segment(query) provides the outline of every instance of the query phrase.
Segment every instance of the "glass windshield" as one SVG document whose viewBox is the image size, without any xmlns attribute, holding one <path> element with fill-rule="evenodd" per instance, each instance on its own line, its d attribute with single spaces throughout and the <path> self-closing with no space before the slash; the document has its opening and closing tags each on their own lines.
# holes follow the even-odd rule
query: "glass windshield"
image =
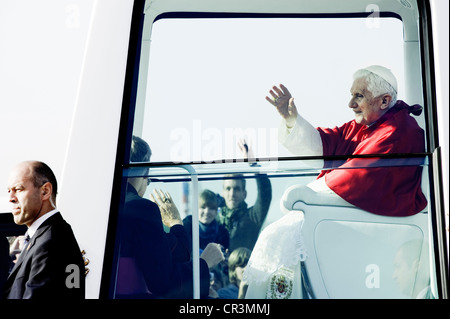
<svg viewBox="0 0 450 319">
<path fill-rule="evenodd" d="M 177 162 L 212 161 L 242 157 L 236 143 L 243 138 L 252 146 L 255 158 L 292 156 L 278 144 L 277 131 L 280 121 L 279 113 L 265 99 L 273 85 L 283 84 L 289 89 L 302 116 L 314 126 L 331 127 L 340 125 L 353 119 L 355 115 L 348 106 L 353 72 L 359 68 L 374 64 L 387 65 L 398 77 L 400 100 L 404 91 L 403 33 L 401 21 L 395 18 L 372 19 L 354 18 L 349 19 L 333 18 L 316 19 L 310 18 L 261 18 L 255 19 L 232 18 L 228 19 L 162 19 L 155 22 L 152 29 L 151 42 L 145 98 L 140 100 L 138 107 L 145 110 L 135 118 L 135 133 L 149 142 L 153 151 L 152 162 Z M 383 46 L 372 45 L 382 42 Z"/>
</svg>

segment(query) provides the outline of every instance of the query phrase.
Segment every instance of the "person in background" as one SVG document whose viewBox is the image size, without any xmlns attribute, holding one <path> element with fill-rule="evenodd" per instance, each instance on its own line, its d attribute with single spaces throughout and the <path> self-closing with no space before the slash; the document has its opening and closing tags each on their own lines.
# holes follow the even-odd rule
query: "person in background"
<svg viewBox="0 0 450 319">
<path fill-rule="evenodd" d="M 198 214 L 199 218 L 199 247 L 201 251 L 205 248 L 208 243 L 215 243 L 220 244 L 225 251 L 229 248 L 229 234 L 223 225 L 219 224 L 216 219 L 217 215 L 218 205 L 217 197 L 215 193 L 209 190 L 205 190 L 200 193 L 198 202 L 199 210 Z M 192 215 L 188 215 L 182 220 L 189 237 L 192 238 Z"/>
<path fill-rule="evenodd" d="M 226 277 L 224 273 L 219 264 L 217 266 L 212 268 L 210 271 L 210 290 L 209 297 L 215 299 L 216 299 L 220 296 L 217 293 L 218 290 L 227 286 L 229 283 L 227 276 Z"/>
<path fill-rule="evenodd" d="M 243 273 L 251 255 L 251 250 L 245 247 L 239 247 L 232 251 L 229 257 L 228 261 L 229 281 L 229 285 L 225 287 L 218 290 L 217 293 L 219 299 L 242 299 L 245 297 L 246 285 L 243 279 Z"/>
<path fill-rule="evenodd" d="M 256 174 L 257 193 L 257 198 L 254 206 L 249 207 L 245 200 L 247 196 L 246 181 L 242 174 L 232 174 L 225 176 L 223 183 L 222 194 L 219 205 L 220 211 L 218 218 L 219 223 L 225 227 L 228 231 L 230 236 L 230 252 L 239 247 L 245 247 L 252 250 L 256 242 L 262 226 L 268 213 L 272 197 L 272 192 L 271 183 L 266 174 Z M 252 159 L 253 157 L 249 152 L 248 145 L 244 142 L 239 145 L 246 159 Z"/>
<path fill-rule="evenodd" d="M 209 297 L 210 291 L 210 270 L 212 269 L 222 262 L 225 259 L 221 244 L 209 242 L 200 253 L 200 261 L 199 265 L 200 279 L 200 298 L 204 299 Z M 176 278 L 178 289 L 166 296 L 167 298 L 182 299 L 193 299 L 193 264 L 192 259 L 187 261 L 186 260 L 178 261 L 173 265 L 176 271 L 174 274 L 174 278 Z M 179 216 L 178 208 L 176 206 L 170 194 L 161 190 L 154 189 L 152 194 L 150 196 L 151 201 L 157 204 L 163 215 L 175 215 Z M 190 238 L 186 238 L 186 244 L 191 241 L 192 244 L 192 237 Z M 189 252 L 192 253 L 192 246 L 191 244 Z M 176 252 L 173 249 L 172 253 Z"/>
<path fill-rule="evenodd" d="M 180 288 L 180 276 L 176 265 L 180 262 L 189 261 L 190 254 L 187 242 L 188 238 L 183 226 L 181 218 L 177 211 L 160 211 L 157 205 L 144 197 L 148 184 L 148 169 L 144 168 L 139 172 L 135 171 L 137 176 L 128 179 L 124 207 L 119 214 L 118 227 L 120 246 L 120 253 L 118 262 L 116 291 L 115 298 L 120 299 L 145 299 L 166 298 L 174 295 Z M 149 162 L 151 154 L 151 150 L 147 142 L 137 136 L 133 136 L 130 155 L 130 162 Z M 170 233 L 165 233 L 163 223 L 170 229 Z"/>
</svg>

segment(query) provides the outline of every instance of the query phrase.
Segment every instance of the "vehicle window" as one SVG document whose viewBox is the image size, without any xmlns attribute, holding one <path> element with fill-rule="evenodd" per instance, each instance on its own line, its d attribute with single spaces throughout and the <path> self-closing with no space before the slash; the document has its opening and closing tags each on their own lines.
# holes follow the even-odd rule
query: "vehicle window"
<svg viewBox="0 0 450 319">
<path fill-rule="evenodd" d="M 273 85 L 284 84 L 292 94 L 300 113 L 314 126 L 333 127 L 353 119 L 354 115 L 348 106 L 353 72 L 359 68 L 374 64 L 386 65 L 396 74 L 399 85 L 399 99 L 405 99 L 403 31 L 402 22 L 396 18 L 380 18 L 378 23 L 362 18 L 345 19 L 331 18 L 315 19 L 311 18 L 231 19 L 158 19 L 152 26 L 151 43 L 145 88 L 140 88 L 143 98 L 138 101 L 134 132 L 150 142 L 154 151 L 153 162 L 183 162 L 231 159 L 242 156 L 235 144 L 241 138 L 246 138 L 253 148 L 255 157 L 284 157 L 292 155 L 278 144 L 276 133 L 280 120 L 276 110 L 265 99 Z M 369 45 L 382 41 L 389 49 Z"/>
<path fill-rule="evenodd" d="M 300 114 L 315 127 L 331 128 L 337 131 L 356 116 L 349 106 L 353 72 L 362 67 L 376 64 L 388 66 L 398 78 L 398 98 L 413 104 L 423 103 L 421 93 L 408 91 L 405 76 L 403 25 L 399 18 L 385 17 L 375 21 L 356 17 L 266 17 L 254 18 L 162 18 L 153 23 L 149 45 L 143 45 L 133 126 L 128 128 L 130 159 L 126 159 L 122 173 L 112 288 L 110 295 L 115 298 L 399 298 L 436 297 L 436 290 L 431 280 L 434 270 L 429 248 L 429 217 L 428 160 L 423 151 L 407 150 L 399 154 L 384 154 L 378 149 L 366 156 L 344 157 L 306 153 L 296 157 L 279 143 L 280 116 L 274 107 L 264 99 L 273 85 L 284 84 L 292 94 Z M 341 186 L 349 185 L 351 180 L 360 186 L 344 198 L 321 187 L 329 171 L 341 176 Z M 401 202 L 397 186 L 404 177 L 418 195 L 417 203 L 406 198 Z M 226 259 L 220 262 L 210 261 L 208 243 L 216 243 Z M 389 199 L 372 196 L 375 183 L 389 190 Z M 424 118 L 421 114 L 416 121 L 425 129 Z M 341 187 L 338 194 L 349 192 L 348 187 Z M 371 44 L 384 42 L 388 49 Z M 302 285 L 296 284 L 299 275 L 304 279 Z M 347 181 L 349 173 L 357 176 Z M 412 263 L 418 267 L 405 270 Z M 178 222 L 170 224 L 174 215 Z"/>
</svg>

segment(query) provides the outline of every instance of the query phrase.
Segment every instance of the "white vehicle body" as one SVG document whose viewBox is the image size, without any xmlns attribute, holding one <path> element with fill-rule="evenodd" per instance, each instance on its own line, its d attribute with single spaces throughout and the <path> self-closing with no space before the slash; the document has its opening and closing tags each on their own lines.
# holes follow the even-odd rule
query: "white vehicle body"
<svg viewBox="0 0 450 319">
<path fill-rule="evenodd" d="M 60 184 L 58 207 L 72 227 L 81 248 L 86 251 L 86 257 L 91 261 L 87 266 L 90 270 L 86 280 L 86 298 L 108 297 L 105 291 L 109 289 L 109 271 L 104 272 L 112 253 L 106 251 L 109 225 L 114 194 L 113 190 L 118 180 L 117 173 L 122 167 L 119 158 L 124 136 L 121 131 L 126 124 L 130 97 L 130 83 L 126 83 L 126 77 L 132 70 L 130 53 L 137 53 L 129 45 L 138 39 L 133 32 L 133 10 L 141 3 L 131 0 L 94 0 L 92 6 L 86 43 L 75 103 L 63 166 L 59 180 Z M 448 232 L 441 230 L 448 226 L 449 198 L 449 157 L 449 102 L 448 89 L 449 85 L 448 36 L 448 2 L 440 0 L 429 1 L 432 32 L 428 43 L 432 43 L 431 58 L 433 68 L 430 74 L 435 85 L 432 93 L 437 126 L 436 139 L 429 150 L 436 161 L 433 167 L 440 169 L 430 179 L 434 184 L 439 212 L 446 212 L 434 236 L 442 240 L 448 237 Z M 255 14 L 297 14 L 326 13 L 327 1 L 287 0 L 260 1 L 254 0 L 195 0 L 191 1 L 177 0 L 150 0 L 145 3 L 145 20 L 142 46 L 147 53 L 141 55 L 140 76 L 145 79 L 152 28 L 148 25 L 159 15 L 168 12 L 193 12 Z M 419 50 L 420 30 L 407 29 L 405 36 L 405 78 L 412 81 L 406 85 L 408 89 L 406 95 L 412 100 L 422 100 L 422 83 L 414 81 L 407 73 L 421 74 L 421 57 L 415 55 Z M 328 6 L 331 13 L 335 14 L 352 12 L 358 8 L 357 1 L 341 1 L 339 6 Z M 440 243 L 441 250 L 434 253 L 439 257 L 440 267 L 448 267 L 448 261 L 442 260 L 442 256 L 448 253 L 448 238 L 446 243 Z M 404 11 L 410 10 L 401 0 L 377 1 L 379 7 L 392 5 L 405 6 Z M 447 298 L 448 287 L 440 288 L 440 298 Z M 141 123 L 135 122 L 134 133 L 142 131 Z M 334 225 L 324 225 L 320 232 L 326 232 Z M 145 99 L 145 93 L 138 90 L 138 99 Z M 14 122 L 10 121 L 10 132 L 14 131 Z M 448 272 L 440 269 L 440 278 Z M 416 21 L 405 20 L 404 22 L 416 25 Z M 320 294 L 321 288 L 317 288 L 318 296 L 325 296 Z M 9 213 L 3 209 L 0 213 Z M 23 149 L 29 146 L 21 145 Z M 335 296 L 330 292 L 329 297 Z M 366 8 L 359 8 L 364 12 Z"/>
</svg>

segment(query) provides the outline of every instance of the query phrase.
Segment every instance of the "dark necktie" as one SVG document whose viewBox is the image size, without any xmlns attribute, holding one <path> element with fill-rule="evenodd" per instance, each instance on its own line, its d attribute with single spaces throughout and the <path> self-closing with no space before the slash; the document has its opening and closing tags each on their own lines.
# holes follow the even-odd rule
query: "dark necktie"
<svg viewBox="0 0 450 319">
<path fill-rule="evenodd" d="M 17 260 L 16 265 L 20 263 L 22 260 L 27 251 L 27 247 L 30 241 L 30 236 L 27 234 L 25 234 L 25 237 L 22 250 Z"/>
<path fill-rule="evenodd" d="M 28 245 L 30 241 L 30 236 L 27 234 L 26 233 L 24 240 L 23 248 L 22 251 L 24 251 Z"/>
</svg>

